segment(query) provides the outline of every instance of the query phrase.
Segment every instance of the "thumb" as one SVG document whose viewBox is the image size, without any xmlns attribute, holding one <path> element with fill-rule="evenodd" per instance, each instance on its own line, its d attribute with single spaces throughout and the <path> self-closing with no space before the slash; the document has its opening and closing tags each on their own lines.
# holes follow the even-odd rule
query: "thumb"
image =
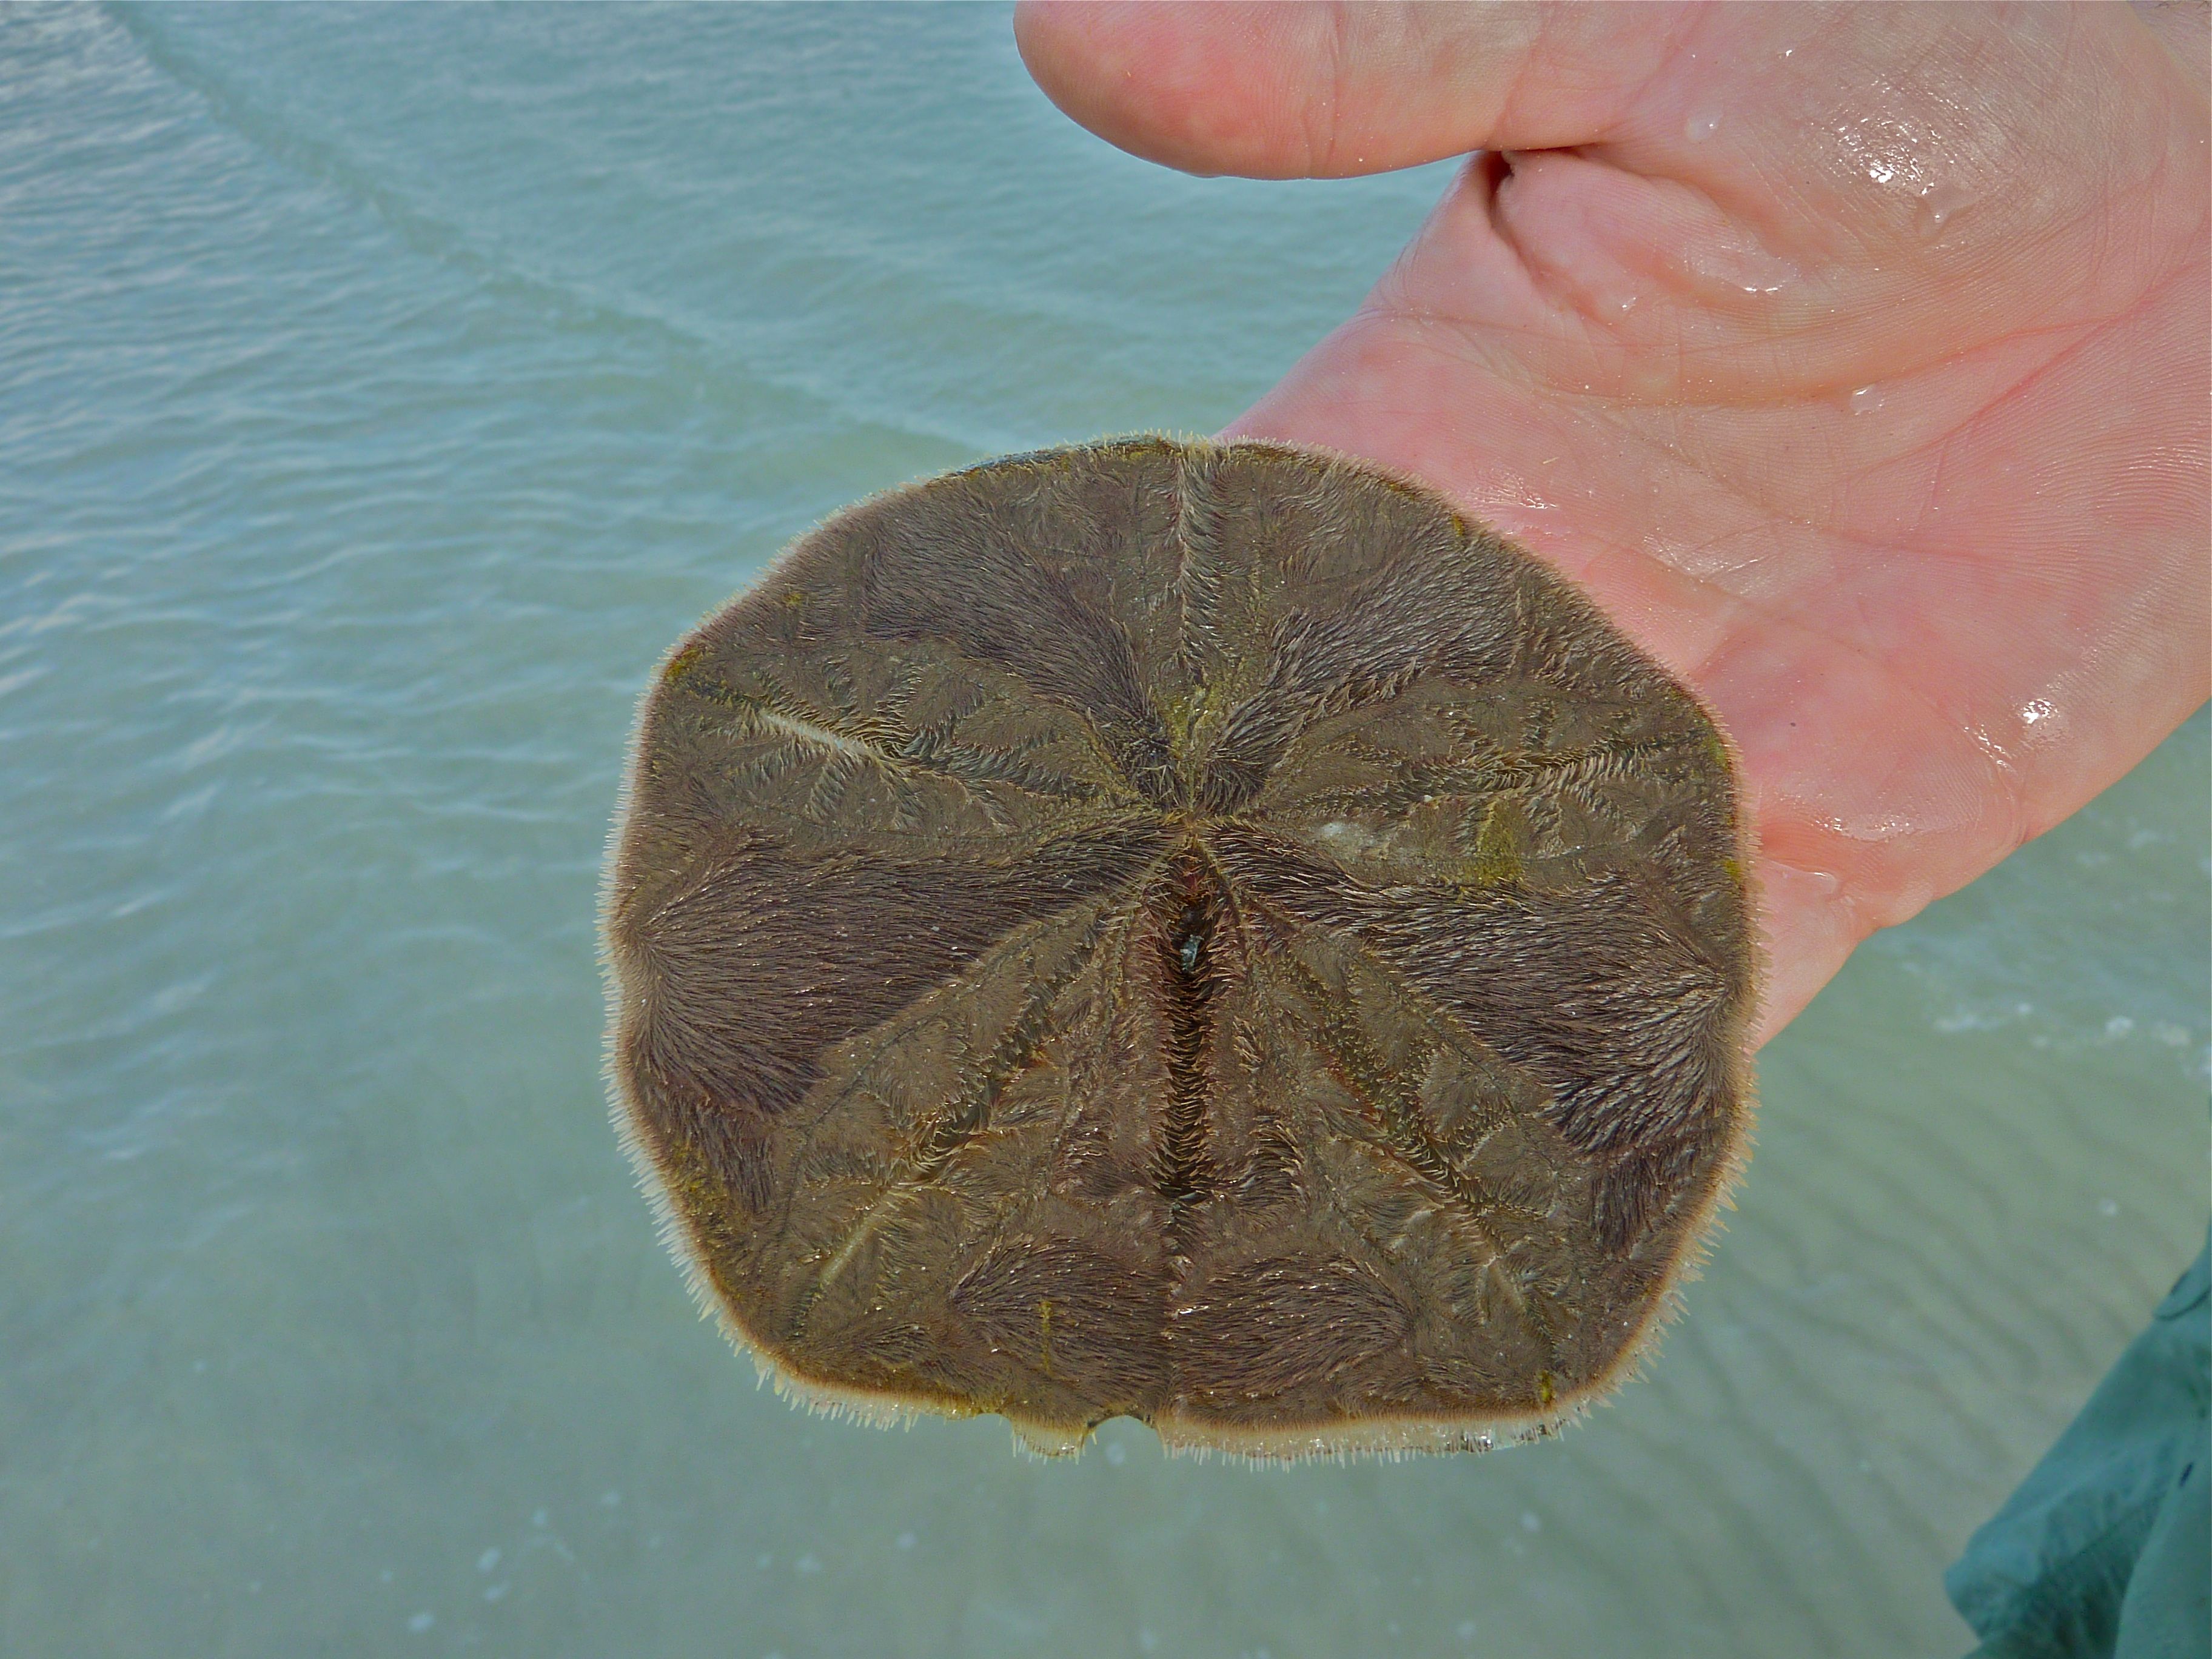
<svg viewBox="0 0 2212 1659">
<path fill-rule="evenodd" d="M 1478 149 L 1547 149 L 1605 140 L 1637 91 L 1661 71 L 1694 25 L 1693 8 L 1668 4 L 1627 6 L 1206 3 L 1091 3 L 1087 0 L 1023 0 L 1015 13 L 1016 41 L 1032 77 L 1068 116 L 1121 149 L 1187 172 L 1273 178 L 1356 175 L 1401 168 Z"/>
</svg>

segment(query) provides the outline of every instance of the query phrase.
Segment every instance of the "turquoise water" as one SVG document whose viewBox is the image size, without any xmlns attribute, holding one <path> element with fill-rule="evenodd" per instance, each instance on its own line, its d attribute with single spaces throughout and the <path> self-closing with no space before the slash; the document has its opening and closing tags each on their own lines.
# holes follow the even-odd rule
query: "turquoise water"
<svg viewBox="0 0 2212 1659">
<path fill-rule="evenodd" d="M 1188 180 L 1122 157 L 1065 124 L 1026 83 L 999 10 L 266 9 L 0 11 L 0 1652 L 28 1655 L 1002 1656 L 1954 1655 L 1968 1644 L 1937 1575 L 2076 1406 L 2202 1238 L 2207 1177 L 2208 723 L 2202 714 L 2087 811 L 1860 956 L 1765 1057 L 1759 1149 L 1729 1229 L 1650 1376 L 1562 1442 L 1480 1459 L 1262 1471 L 1170 1461 L 1127 1424 L 1073 1466 L 1019 1461 L 994 1421 L 870 1431 L 795 1413 L 696 1317 L 604 1117 L 593 925 L 596 874 L 634 698 L 660 650 L 794 534 L 854 495 L 991 452 L 1130 428 L 1219 427 L 1350 307 L 1421 217 L 1439 173 L 1315 186 Z"/>
</svg>

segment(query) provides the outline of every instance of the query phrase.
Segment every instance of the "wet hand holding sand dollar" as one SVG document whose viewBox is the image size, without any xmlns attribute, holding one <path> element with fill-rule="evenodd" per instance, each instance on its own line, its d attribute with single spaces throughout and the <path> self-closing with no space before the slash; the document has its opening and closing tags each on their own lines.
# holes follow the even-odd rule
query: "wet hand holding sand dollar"
<svg viewBox="0 0 2212 1659">
<path fill-rule="evenodd" d="M 2204 686 L 2205 125 L 2147 27 L 2193 9 L 78 7 L 0 9 L 0 1655 L 1066 1659 L 1961 1654 L 1981 1640 L 1946 1592 L 2203 1244 L 2212 822 Z M 1312 568 L 1295 587 L 1167 587 L 1152 535 L 1223 547 L 1226 451 L 1091 493 L 978 471 L 813 539 L 659 686 L 701 621 L 848 503 L 991 458 L 1166 424 L 1344 453 L 1417 480 L 1562 575 L 1690 689 L 1756 830 L 1758 1156 L 1692 1243 L 1713 1151 L 1712 1103 L 1622 1255 L 1598 1228 L 1644 1057 L 1689 1028 L 1711 855 L 1667 840 L 1707 773 L 1665 698 L 1494 668 L 1490 635 L 1387 547 L 1292 527 L 1247 574 Z M 731 1333 L 818 1399 L 921 1416 L 898 1432 L 810 1414 L 710 1326 L 609 1127 L 601 918 L 611 817 L 653 688 L 626 959 L 653 1187 Z M 1173 1457 L 1135 1415 L 1103 1421 L 1079 1456 L 1009 1449 L 1007 1409 L 1049 1445 L 1110 1409 L 1146 1413 L 1181 1446 L 1492 1443 L 1634 1378 L 1588 1419 L 1508 1456 Z M 1607 1358 L 1637 1272 L 1705 1261 L 1639 1369 Z M 1401 540 L 1495 592 L 1468 534 L 1390 490 Z M 1634 928 L 1593 986 L 1538 950 L 1590 911 Z M 874 537 L 918 504 L 967 527 Z"/>
<path fill-rule="evenodd" d="M 1747 1144 L 1755 968 L 1742 811 L 1726 744 L 1706 712 L 1561 578 L 1424 489 L 1344 459 L 1275 446 L 1132 439 L 1000 460 L 892 492 L 831 519 L 674 651 L 642 709 L 605 899 L 617 1112 L 700 1295 L 793 1394 L 868 1417 L 999 1412 L 1040 1449 L 1074 1449 L 1108 1417 L 1139 1417 L 1171 1446 L 1269 1457 L 1482 1448 L 1547 1433 L 1622 1381 L 1665 1316 Z"/>
</svg>

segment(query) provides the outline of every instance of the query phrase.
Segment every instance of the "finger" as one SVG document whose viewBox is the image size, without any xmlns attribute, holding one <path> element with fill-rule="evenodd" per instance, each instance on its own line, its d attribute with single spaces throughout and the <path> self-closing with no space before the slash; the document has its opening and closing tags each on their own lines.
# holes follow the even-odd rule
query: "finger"
<svg viewBox="0 0 2212 1659">
<path fill-rule="evenodd" d="M 1626 6 L 1204 3 L 1091 3 L 1086 0 L 1023 0 L 1015 15 L 1017 45 L 1037 83 L 1069 116 L 1120 148 L 1188 172 L 1271 178 L 1353 175 L 1400 168 L 1480 149 L 1545 149 L 1604 141 L 1644 83 L 1660 71 L 1695 28 L 1694 8 L 1667 4 Z"/>
<path fill-rule="evenodd" d="M 1994 21 L 1981 7 L 1441 4 L 1088 3 L 1086 0 L 1024 0 L 1016 11 L 1017 43 L 1037 82 L 1072 117 L 1121 147 L 1187 171 L 1265 177 L 1336 176 L 1384 171 L 1468 152 L 1571 150 L 1618 174 L 1674 179 L 1809 264 L 1885 270 L 1907 249 L 1918 269 L 1932 249 L 1949 281 L 2001 281 L 2020 275 L 1973 268 L 1994 247 L 2032 253 L 2041 233 L 2142 194 L 2178 157 L 2202 154 L 2203 104 L 2159 92 L 2174 75 L 2171 53 L 2126 8 L 2031 8 Z M 2083 108 L 2100 86 L 2142 85 L 2147 93 L 2118 110 Z M 2107 130 L 2112 142 L 2085 155 L 2069 141 L 2086 124 Z M 2129 258 L 2098 262 L 2129 281 Z M 2094 307 L 2111 296 L 2069 295 Z M 2028 273 L 2048 293 L 2051 271 Z"/>
</svg>

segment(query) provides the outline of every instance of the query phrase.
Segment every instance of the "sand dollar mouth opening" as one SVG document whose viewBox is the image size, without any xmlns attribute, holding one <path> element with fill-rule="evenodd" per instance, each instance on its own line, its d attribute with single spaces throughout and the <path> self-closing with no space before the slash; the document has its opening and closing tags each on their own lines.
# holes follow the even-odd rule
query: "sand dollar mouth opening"
<svg viewBox="0 0 2212 1659">
<path fill-rule="evenodd" d="M 669 657 L 641 717 L 605 897 L 617 1114 L 699 1292 L 792 1392 L 870 1417 L 998 1412 L 1041 1449 L 1073 1449 L 1108 1417 L 1138 1417 L 1171 1446 L 1275 1457 L 1475 1448 L 1547 1433 L 1621 1381 L 1663 1318 L 1744 1153 L 1756 963 L 1741 811 L 1727 744 L 1699 704 L 1559 576 L 1425 490 L 1344 459 L 1273 446 L 1131 439 L 999 460 L 870 500 L 808 534 Z"/>
</svg>

